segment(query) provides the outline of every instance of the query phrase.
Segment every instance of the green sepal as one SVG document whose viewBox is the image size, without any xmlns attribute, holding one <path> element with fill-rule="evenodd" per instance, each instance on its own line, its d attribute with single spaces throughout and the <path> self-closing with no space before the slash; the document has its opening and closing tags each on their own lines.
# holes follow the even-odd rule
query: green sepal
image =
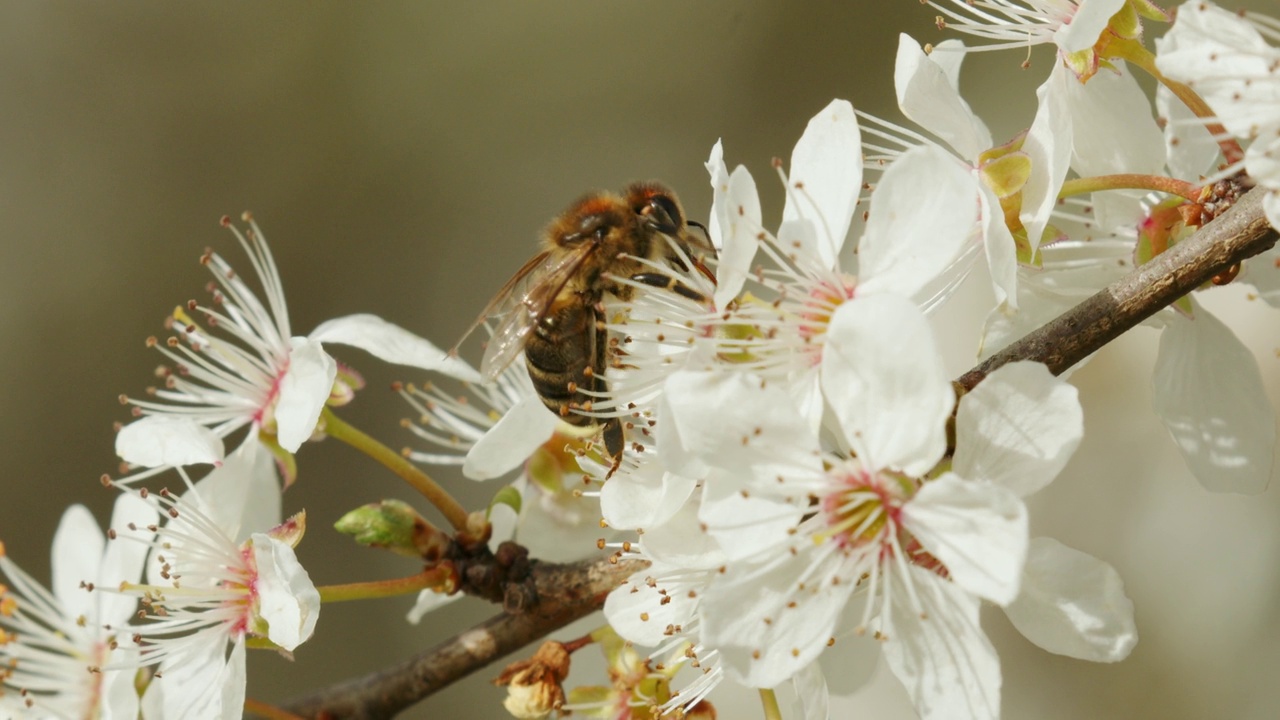
<svg viewBox="0 0 1280 720">
<path fill-rule="evenodd" d="M 1136 39 L 1141 38 L 1143 29 L 1138 10 L 1131 3 L 1127 3 L 1109 20 L 1108 28 L 1112 33 L 1121 38 L 1128 39 Z"/>
<path fill-rule="evenodd" d="M 1029 178 L 1032 167 L 1032 161 L 1027 153 L 1020 151 L 1015 151 L 1001 156 L 986 163 L 981 166 L 981 174 L 984 181 L 1000 199 L 1008 198 L 1020 192 Z"/>
<path fill-rule="evenodd" d="M 1132 6 L 1139 15 L 1145 18 L 1158 22 L 1171 23 L 1173 20 L 1172 14 L 1157 5 L 1149 0 L 1129 0 L 1128 4 Z"/>
<path fill-rule="evenodd" d="M 268 531 L 268 536 L 291 547 L 296 548 L 304 536 L 306 528 L 306 512 L 303 510 L 290 517 L 280 524 Z"/>
<path fill-rule="evenodd" d="M 513 486 L 507 485 L 497 492 L 490 501 L 486 517 L 490 517 L 495 506 L 500 505 L 506 505 L 512 508 L 517 516 L 521 513 L 522 499 L 520 492 Z"/>
</svg>

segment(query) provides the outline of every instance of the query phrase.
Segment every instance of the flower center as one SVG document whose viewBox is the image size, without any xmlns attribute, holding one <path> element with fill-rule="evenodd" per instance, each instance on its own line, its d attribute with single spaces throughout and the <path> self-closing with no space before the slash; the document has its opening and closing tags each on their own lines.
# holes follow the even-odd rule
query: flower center
<svg viewBox="0 0 1280 720">
<path fill-rule="evenodd" d="M 801 319 L 799 330 L 800 336 L 808 341 L 825 334 L 836 309 L 846 301 L 853 299 L 856 288 L 856 279 L 851 276 L 843 276 L 838 285 L 828 280 L 822 281 L 810 289 L 807 297 L 799 314 Z"/>
<path fill-rule="evenodd" d="M 835 541 L 843 549 L 856 549 L 871 544 L 884 544 L 888 538 L 899 531 L 901 506 L 910 495 L 903 479 L 881 472 L 870 472 L 855 460 L 832 469 L 829 474 L 836 490 L 826 495 L 821 501 L 822 513 L 826 520 L 826 529 L 815 537 L 815 542 Z"/>
</svg>

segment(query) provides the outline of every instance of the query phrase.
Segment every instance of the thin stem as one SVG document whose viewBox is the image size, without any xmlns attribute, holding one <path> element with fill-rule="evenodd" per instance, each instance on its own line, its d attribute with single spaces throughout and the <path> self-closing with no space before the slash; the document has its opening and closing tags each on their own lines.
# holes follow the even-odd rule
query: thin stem
<svg viewBox="0 0 1280 720">
<path fill-rule="evenodd" d="M 455 572 L 450 567 L 438 566 L 426 569 L 415 575 L 387 580 L 321 586 L 317 588 L 322 603 L 329 603 L 398 596 L 428 588 L 440 589 L 448 585 Z"/>
<path fill-rule="evenodd" d="M 249 698 L 245 698 L 244 707 L 246 713 L 268 720 L 306 720 L 302 716 L 296 715 L 276 706 L 260 701 Z"/>
<path fill-rule="evenodd" d="M 1139 174 L 1115 174 L 1072 179 L 1064 182 L 1058 195 L 1059 199 L 1100 191 L 1127 189 L 1136 189 L 1160 192 L 1181 197 L 1194 202 L 1198 200 L 1200 187 L 1191 183 L 1168 177 Z"/>
<path fill-rule="evenodd" d="M 416 489 L 442 513 L 455 530 L 462 532 L 466 530 L 468 514 L 458 501 L 427 475 L 400 454 L 342 420 L 326 406 L 322 416 L 326 434 L 344 442 L 381 463 Z"/>
<path fill-rule="evenodd" d="M 770 689 L 762 688 L 759 691 L 764 713 L 765 720 L 782 720 L 782 714 L 774 691 Z"/>
<path fill-rule="evenodd" d="M 1206 119 L 1205 128 L 1217 141 L 1228 164 L 1234 164 L 1244 159 L 1244 152 L 1239 144 L 1216 119 L 1216 114 L 1199 95 L 1189 86 L 1166 77 L 1157 69 L 1155 55 L 1138 41 L 1113 42 L 1108 47 L 1112 54 L 1133 64 L 1147 72 L 1168 89 L 1186 105 L 1196 117 Z"/>
</svg>

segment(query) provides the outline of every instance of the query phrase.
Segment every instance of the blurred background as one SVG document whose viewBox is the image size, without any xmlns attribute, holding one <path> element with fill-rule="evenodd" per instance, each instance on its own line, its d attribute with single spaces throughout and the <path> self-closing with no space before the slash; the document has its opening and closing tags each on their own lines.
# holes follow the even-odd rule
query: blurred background
<svg viewBox="0 0 1280 720">
<path fill-rule="evenodd" d="M 900 30 L 928 43 L 941 40 L 929 8 L 903 0 L 893 3 L 563 3 L 189 4 L 9 3 L 0 8 L 0 378 L 0 437 L 7 448 L 0 529 L 7 553 L 39 579 L 48 580 L 48 543 L 67 503 L 86 502 L 105 523 L 112 497 L 96 480 L 114 469 L 112 423 L 129 419 L 115 396 L 144 390 L 160 357 L 143 347 L 173 305 L 206 295 L 198 255 L 210 245 L 243 270 L 248 266 L 218 218 L 254 210 L 280 265 L 296 334 L 336 315 L 371 311 L 448 347 L 533 249 L 542 225 L 582 192 L 658 177 L 679 190 L 691 217 L 706 219 L 711 194 L 703 164 L 714 141 L 723 137 L 728 164 L 747 163 L 762 189 L 766 223 L 776 223 L 782 200 L 768 161 L 787 156 L 808 119 L 834 96 L 896 121 L 891 68 Z M 1088 437 L 1063 476 L 1032 500 L 1033 529 L 1115 564 L 1136 604 L 1141 640 L 1129 660 L 1108 668 L 1050 655 L 1024 641 L 997 610 L 983 618 L 1004 663 L 1004 718 L 1270 718 L 1280 703 L 1280 504 L 1275 487 L 1255 497 L 1208 494 L 1189 475 L 1149 406 L 1156 333 L 1141 329 L 1116 342 L 1073 378 L 1083 391 Z M 400 661 L 495 612 L 480 601 L 455 602 L 412 627 L 403 620 L 412 598 L 326 607 L 316 635 L 290 664 L 267 652 L 251 656 L 249 694 L 273 703 Z M 299 553 L 318 585 L 414 573 L 411 563 L 355 548 L 328 528 L 343 511 L 368 501 L 413 494 L 377 465 L 334 441 L 307 445 L 298 458 L 302 479 L 285 497 L 287 511 L 306 507 L 312 527 Z M 1023 71 L 1021 53 L 983 54 L 966 61 L 965 92 L 1001 141 L 1031 123 L 1035 87 L 1048 72 L 1051 57 L 1040 51 Z M 391 381 L 426 379 L 352 351 L 334 351 L 371 381 L 344 416 L 396 448 L 413 442 L 398 422 L 411 412 L 388 388 Z M 1208 299 L 1258 354 L 1272 399 L 1280 397 L 1275 313 L 1230 287 Z M 404 717 L 503 718 L 496 665 L 420 704 Z M 979 278 L 942 319 L 956 374 L 973 364 L 974 339 L 990 294 Z M 882 666 L 874 683 L 834 711 L 833 717 L 913 718 L 905 693 Z M 719 694 L 721 718 L 761 717 L 754 693 Z M 478 507 L 497 489 L 438 472 L 469 504 Z"/>
</svg>

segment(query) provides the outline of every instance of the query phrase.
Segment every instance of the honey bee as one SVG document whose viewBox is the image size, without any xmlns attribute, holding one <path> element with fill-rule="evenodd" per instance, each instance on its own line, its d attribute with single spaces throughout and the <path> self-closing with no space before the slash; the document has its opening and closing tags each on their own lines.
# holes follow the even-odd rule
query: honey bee
<svg viewBox="0 0 1280 720">
<path fill-rule="evenodd" d="M 669 275 L 643 263 L 642 259 L 689 271 L 686 260 L 710 277 L 701 259 L 716 252 L 706 238 L 706 227 L 688 220 L 674 192 L 660 183 L 632 183 L 621 195 L 603 192 L 584 195 L 551 223 L 544 232 L 541 252 L 526 262 L 492 299 L 463 338 L 490 319 L 497 323 L 479 369 L 485 380 L 494 380 L 522 350 L 532 384 L 545 406 L 569 423 L 583 428 L 600 427 L 606 451 L 618 462 L 626 440 L 620 419 L 588 416 L 594 401 L 606 391 L 605 372 L 608 365 L 608 342 L 603 300 L 606 293 L 624 301 L 632 298 L 636 287 L 617 281 L 617 277 L 669 290 L 701 302 L 703 296 Z M 690 232 L 689 227 L 700 228 L 702 236 Z"/>
</svg>

